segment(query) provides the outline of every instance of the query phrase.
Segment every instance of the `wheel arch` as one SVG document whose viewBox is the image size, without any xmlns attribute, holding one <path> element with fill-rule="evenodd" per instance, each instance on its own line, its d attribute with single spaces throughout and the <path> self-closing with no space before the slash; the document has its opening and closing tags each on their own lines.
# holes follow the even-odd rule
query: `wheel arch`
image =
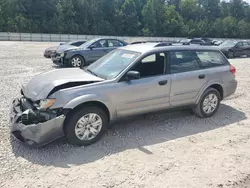
<svg viewBox="0 0 250 188">
<path fill-rule="evenodd" d="M 205 84 L 201 90 L 200 91 L 196 99 L 196 105 L 198 104 L 205 92 L 208 88 L 212 88 L 217 90 L 219 93 L 222 101 L 224 98 L 224 87 L 223 83 L 222 83 L 218 80 L 216 81 Z"/>
<path fill-rule="evenodd" d="M 224 97 L 224 92 L 223 87 L 219 84 L 214 84 L 212 85 L 211 85 L 207 88 L 212 88 L 217 90 L 219 93 L 222 101 Z"/>
</svg>

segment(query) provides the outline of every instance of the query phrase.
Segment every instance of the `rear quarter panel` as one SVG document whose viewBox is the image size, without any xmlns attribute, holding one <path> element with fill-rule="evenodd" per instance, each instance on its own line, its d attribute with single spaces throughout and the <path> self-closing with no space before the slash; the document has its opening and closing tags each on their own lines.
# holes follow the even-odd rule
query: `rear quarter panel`
<svg viewBox="0 0 250 188">
<path fill-rule="evenodd" d="M 237 83 L 234 76 L 230 71 L 230 65 L 229 64 L 225 65 L 206 69 L 207 75 L 208 80 L 206 84 L 201 90 L 196 100 L 196 103 L 197 105 L 202 95 L 206 89 L 212 85 L 217 84 L 222 86 L 223 90 L 223 98 L 224 98 L 230 95 L 234 92 L 236 88 L 234 88 L 235 86 L 235 82 L 237 86 Z"/>
</svg>

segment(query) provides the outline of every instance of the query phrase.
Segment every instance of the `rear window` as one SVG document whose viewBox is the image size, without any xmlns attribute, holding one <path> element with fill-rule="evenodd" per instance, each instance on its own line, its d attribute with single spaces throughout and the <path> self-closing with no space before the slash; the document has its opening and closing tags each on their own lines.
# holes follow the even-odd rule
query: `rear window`
<svg viewBox="0 0 250 188">
<path fill-rule="evenodd" d="M 201 52 L 196 52 L 197 55 L 200 61 L 201 65 L 203 68 L 207 68 L 214 67 L 226 64 L 226 62 L 224 58 L 220 52 L 212 51 L 199 51 Z"/>
</svg>

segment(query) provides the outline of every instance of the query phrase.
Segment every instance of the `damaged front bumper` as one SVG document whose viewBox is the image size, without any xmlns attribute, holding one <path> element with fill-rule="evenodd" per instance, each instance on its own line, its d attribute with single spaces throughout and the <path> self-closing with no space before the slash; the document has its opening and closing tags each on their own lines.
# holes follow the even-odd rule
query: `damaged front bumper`
<svg viewBox="0 0 250 188">
<path fill-rule="evenodd" d="M 50 142 L 54 140 L 64 136 L 63 128 L 63 124 L 65 119 L 64 115 L 55 116 L 55 117 L 46 121 L 39 122 L 33 123 L 35 124 L 29 123 L 30 124 L 24 123 L 22 122 L 24 118 L 26 115 L 27 109 L 24 109 L 23 105 L 22 104 L 21 99 L 18 98 L 13 101 L 10 114 L 11 131 L 12 135 L 18 139 L 19 140 L 33 147 L 37 147 L 45 145 Z"/>
</svg>

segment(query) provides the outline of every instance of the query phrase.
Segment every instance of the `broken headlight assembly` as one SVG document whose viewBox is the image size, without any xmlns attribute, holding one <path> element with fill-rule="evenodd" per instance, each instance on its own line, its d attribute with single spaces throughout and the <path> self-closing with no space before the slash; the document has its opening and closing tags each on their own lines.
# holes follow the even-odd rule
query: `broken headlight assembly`
<svg viewBox="0 0 250 188">
<path fill-rule="evenodd" d="M 51 107 L 54 103 L 55 103 L 56 99 L 42 99 L 44 100 L 40 100 L 38 108 L 39 110 L 43 110 L 44 111 Z"/>
</svg>

